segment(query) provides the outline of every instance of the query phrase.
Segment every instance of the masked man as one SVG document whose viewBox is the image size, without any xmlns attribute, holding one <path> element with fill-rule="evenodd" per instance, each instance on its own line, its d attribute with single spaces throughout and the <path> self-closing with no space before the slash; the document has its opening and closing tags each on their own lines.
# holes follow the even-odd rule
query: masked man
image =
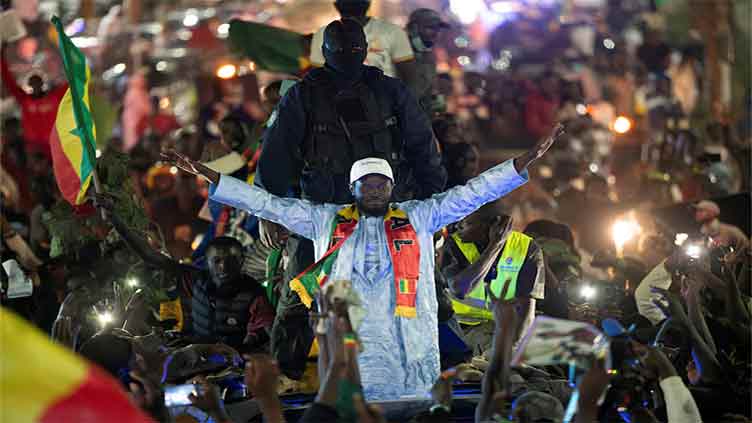
<svg viewBox="0 0 752 423">
<path fill-rule="evenodd" d="M 364 29 L 365 36 L 369 47 L 367 51 L 366 63 L 383 71 L 385 75 L 405 81 L 411 80 L 414 69 L 414 58 L 406 31 L 398 26 L 384 20 L 367 16 L 372 0 L 335 0 L 334 5 L 342 19 L 349 19 L 356 20 Z M 315 66 L 321 67 L 328 60 L 322 52 L 322 46 L 326 44 L 325 27 L 321 27 L 313 36 L 311 43 L 310 61 Z"/>
<path fill-rule="evenodd" d="M 168 152 L 166 158 L 185 171 L 204 177 L 212 184 L 210 190 L 212 199 L 247 211 L 262 218 L 273 221 L 314 242 L 316 263 L 290 282 L 305 304 L 310 304 L 319 284 L 326 281 L 349 281 L 367 310 L 358 330 L 364 350 L 359 358 L 364 394 L 368 399 L 396 399 L 402 396 L 425 395 L 439 374 L 439 362 L 436 291 L 434 281 L 434 258 L 433 235 L 439 229 L 468 215 L 483 205 L 500 197 L 526 182 L 528 165 L 546 151 L 563 130 L 557 128 L 556 132 L 524 155 L 496 166 L 461 186 L 425 200 L 390 203 L 394 181 L 392 169 L 384 159 L 368 158 L 357 161 L 349 173 L 355 205 L 316 204 L 298 199 L 280 198 L 243 182 L 217 173 L 175 152 Z"/>
</svg>

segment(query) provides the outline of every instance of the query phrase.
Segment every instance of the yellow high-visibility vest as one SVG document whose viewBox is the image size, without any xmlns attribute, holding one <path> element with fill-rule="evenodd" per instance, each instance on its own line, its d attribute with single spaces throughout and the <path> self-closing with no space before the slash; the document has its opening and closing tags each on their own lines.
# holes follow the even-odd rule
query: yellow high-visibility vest
<svg viewBox="0 0 752 423">
<path fill-rule="evenodd" d="M 519 232 L 512 231 L 507 238 L 504 248 L 497 263 L 497 272 L 496 277 L 491 283 L 491 289 L 494 295 L 499 295 L 505 281 L 510 280 L 511 284 L 507 292 L 506 299 L 514 298 L 516 291 L 517 280 L 528 251 L 532 238 Z M 489 307 L 489 303 L 486 297 L 485 283 L 478 283 L 475 288 L 462 299 L 452 299 L 453 308 L 459 322 L 468 325 L 476 325 L 484 321 L 493 320 L 493 314 Z M 464 242 L 456 233 L 451 236 L 458 247 L 470 264 L 476 262 L 481 256 L 476 244 Z"/>
</svg>

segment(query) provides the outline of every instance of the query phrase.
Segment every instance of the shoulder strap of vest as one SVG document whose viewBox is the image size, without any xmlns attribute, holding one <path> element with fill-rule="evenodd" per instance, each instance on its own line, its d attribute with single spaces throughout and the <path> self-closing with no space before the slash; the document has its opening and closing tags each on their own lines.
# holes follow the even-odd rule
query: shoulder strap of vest
<svg viewBox="0 0 752 423">
<path fill-rule="evenodd" d="M 474 243 L 470 242 L 464 242 L 459 236 L 456 231 L 451 237 L 455 244 L 457 248 L 462 254 L 467 261 L 471 264 L 476 262 L 480 257 L 480 251 Z"/>
</svg>

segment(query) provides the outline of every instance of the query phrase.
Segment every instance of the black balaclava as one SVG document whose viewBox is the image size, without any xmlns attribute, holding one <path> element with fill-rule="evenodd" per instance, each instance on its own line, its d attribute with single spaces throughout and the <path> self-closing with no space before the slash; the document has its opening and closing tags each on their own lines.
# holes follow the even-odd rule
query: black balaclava
<svg viewBox="0 0 752 423">
<path fill-rule="evenodd" d="M 359 76 L 367 54 L 368 45 L 366 39 L 362 26 L 356 21 L 352 19 L 346 18 L 341 20 L 333 21 L 325 28 L 322 49 L 323 55 L 326 60 L 326 65 L 333 70 L 346 79 L 354 79 Z"/>
</svg>

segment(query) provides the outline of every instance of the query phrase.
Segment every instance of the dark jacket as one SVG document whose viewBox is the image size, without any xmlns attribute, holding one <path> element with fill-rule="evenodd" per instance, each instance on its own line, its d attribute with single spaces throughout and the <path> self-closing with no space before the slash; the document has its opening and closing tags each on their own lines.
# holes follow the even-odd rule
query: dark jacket
<svg viewBox="0 0 752 423">
<path fill-rule="evenodd" d="M 213 287 L 206 273 L 201 272 L 201 276 L 193 281 L 192 285 L 191 316 L 194 335 L 201 339 L 212 340 L 216 342 L 222 342 L 237 349 L 244 349 L 263 343 L 268 340 L 267 330 L 271 328 L 274 316 L 273 310 L 268 302 L 264 289 L 249 277 L 245 275 L 236 294 L 228 297 L 219 297 L 213 291 Z M 248 336 L 248 345 L 243 344 Z"/>
<path fill-rule="evenodd" d="M 347 89 L 348 85 L 336 78 L 332 71 L 322 68 L 311 71 L 303 82 L 292 87 L 278 105 L 278 118 L 266 132 L 264 138 L 264 148 L 259 163 L 255 180 L 255 184 L 276 195 L 285 196 L 291 187 L 300 187 L 303 192 L 303 197 L 318 202 L 348 203 L 352 201 L 349 188 L 349 172 L 335 175 L 333 180 L 327 180 L 305 168 L 303 157 L 306 140 L 310 137 L 310 127 L 311 105 L 323 103 L 307 97 L 312 90 L 306 89 L 306 84 L 328 83 L 333 91 Z M 428 119 L 407 87 L 399 80 L 385 76 L 376 68 L 364 66 L 362 81 L 381 98 L 388 97 L 392 115 L 396 116 L 398 131 L 402 140 L 402 154 L 415 182 L 414 198 L 421 199 L 443 191 L 446 180 L 446 172 L 441 164 L 441 157 Z M 342 141 L 343 149 L 347 147 L 347 140 L 343 137 Z M 336 96 L 339 92 L 331 92 L 331 99 Z M 329 106 L 335 107 L 333 100 Z"/>
</svg>

